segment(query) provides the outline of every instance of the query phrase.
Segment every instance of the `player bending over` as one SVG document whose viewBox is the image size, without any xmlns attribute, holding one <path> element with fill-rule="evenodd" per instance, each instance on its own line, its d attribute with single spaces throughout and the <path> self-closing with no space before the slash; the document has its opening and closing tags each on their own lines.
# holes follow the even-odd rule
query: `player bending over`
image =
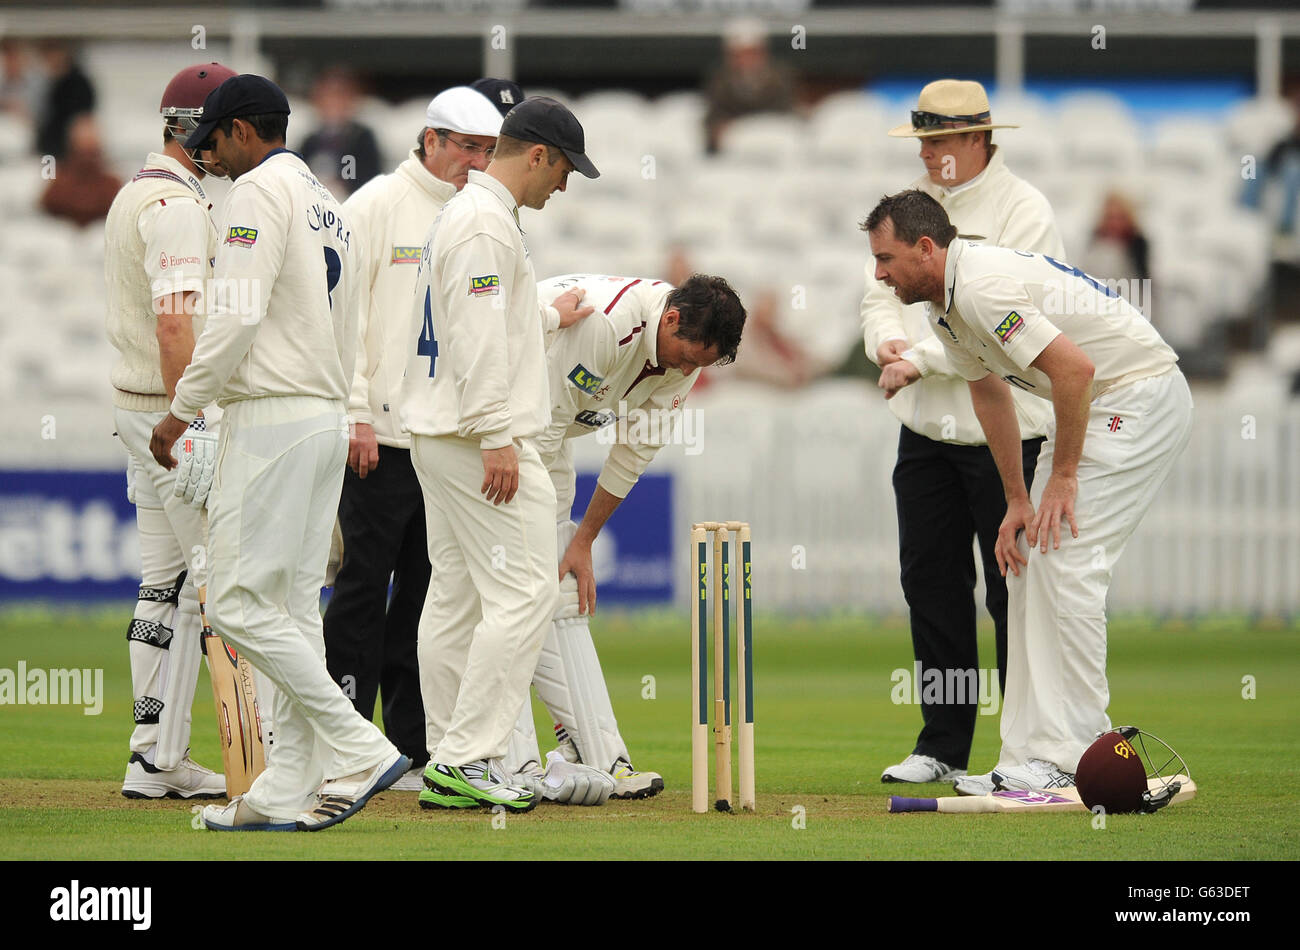
<svg viewBox="0 0 1300 950">
<path fill-rule="evenodd" d="M 551 397 L 551 422 L 538 442 L 541 457 L 555 486 L 561 597 L 532 681 L 554 720 L 563 758 L 607 771 L 617 780 L 613 798 L 647 798 L 664 788 L 658 773 L 636 771 L 619 730 L 588 626 L 597 599 L 591 547 L 601 529 L 673 431 L 671 417 L 678 414 L 703 367 L 734 362 L 747 314 L 737 295 L 723 278 L 696 274 L 676 288 L 661 280 L 593 275 L 569 275 L 538 282 L 538 296 L 543 305 L 576 288 L 585 291 L 584 303 L 595 307 L 595 314 L 555 333 L 548 342 L 547 365 Z M 630 426 L 627 439 L 612 446 L 580 524 L 570 520 L 576 486 L 571 442 L 634 413 L 662 414 L 659 425 Z M 510 771 L 535 780 L 542 773 L 530 702 L 525 698 L 505 763 Z"/>
</svg>

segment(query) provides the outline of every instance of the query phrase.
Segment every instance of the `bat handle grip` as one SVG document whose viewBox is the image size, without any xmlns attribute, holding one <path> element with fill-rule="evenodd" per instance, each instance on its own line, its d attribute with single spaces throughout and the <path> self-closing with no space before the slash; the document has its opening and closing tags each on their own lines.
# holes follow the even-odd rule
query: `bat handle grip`
<svg viewBox="0 0 1300 950">
<path fill-rule="evenodd" d="M 916 812 L 938 812 L 937 798 L 911 798 L 899 796 L 891 796 L 888 809 L 889 813 Z"/>
</svg>

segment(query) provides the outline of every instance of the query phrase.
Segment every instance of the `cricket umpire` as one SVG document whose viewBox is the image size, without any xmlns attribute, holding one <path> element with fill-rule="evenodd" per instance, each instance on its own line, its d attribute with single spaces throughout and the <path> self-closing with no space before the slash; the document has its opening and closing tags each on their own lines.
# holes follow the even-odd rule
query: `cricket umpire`
<svg viewBox="0 0 1300 950">
<path fill-rule="evenodd" d="M 963 381 L 928 324 L 923 306 L 904 306 L 888 287 L 874 278 L 874 262 L 866 267 L 866 293 L 861 307 L 866 355 L 883 368 L 904 359 L 920 374 L 919 382 L 898 393 L 888 404 L 902 425 L 893 477 L 899 530 L 901 582 L 909 608 L 914 654 L 924 670 L 974 670 L 979 667 L 974 592 L 976 577 L 971 538 L 978 539 L 982 559 L 986 606 L 994 621 L 999 679 L 1006 688 L 1007 594 L 993 551 L 1005 504 L 1001 483 Z M 932 196 L 944 207 L 964 239 L 1063 256 L 1063 246 L 1050 205 L 1040 192 L 1008 170 L 1001 149 L 992 143 L 992 130 L 1016 127 L 993 123 L 986 92 L 978 82 L 943 79 L 924 86 L 909 124 L 891 129 L 890 136 L 917 138 L 926 172 L 909 186 Z M 965 776 L 977 714 L 976 695 L 922 702 L 923 727 L 911 754 L 882 773 L 883 782 L 932 782 Z M 1029 479 L 1050 418 L 1049 408 L 1019 392 L 1015 397 L 1025 475 Z"/>
<path fill-rule="evenodd" d="M 236 73 L 218 63 L 184 68 L 171 79 L 161 97 L 160 110 L 164 120 L 162 151 L 149 154 L 142 168 L 114 199 L 105 223 L 105 269 L 108 335 L 118 354 L 111 371 L 116 433 L 128 452 L 129 499 L 135 504 L 143 580 L 128 634 L 135 725 L 122 793 L 127 798 L 213 798 L 225 794 L 224 778 L 189 759 L 191 709 L 201 654 L 201 627 L 197 591 L 202 582 L 203 564 L 194 557 L 205 545 L 201 513 L 173 493 L 176 475 L 156 465 L 148 448 L 153 428 L 165 415 L 179 377 L 192 356 L 196 330 L 201 330 L 210 264 L 217 243 L 208 200 L 201 183 L 209 167 L 201 156 L 181 143 L 196 126 L 208 93 Z"/>
<path fill-rule="evenodd" d="M 225 410 L 213 477 L 197 465 L 186 466 L 192 478 L 212 477 L 209 504 L 209 594 L 211 626 L 275 684 L 276 751 L 249 791 L 223 808 L 208 806 L 202 818 L 213 830 L 317 830 L 343 821 L 409 769 L 409 763 L 371 722 L 359 715 L 326 671 L 319 602 L 347 454 L 346 402 L 352 375 L 360 269 L 349 226 L 337 203 L 297 155 L 283 147 L 290 106 L 282 91 L 263 76 L 241 75 L 227 80 L 206 98 L 202 120 L 185 144 L 210 149 L 234 182 L 225 204 L 207 323 L 177 388 L 169 413 L 155 428 L 150 450 L 165 469 L 176 464 L 169 451 L 188 422 L 214 397 Z"/>
<path fill-rule="evenodd" d="M 418 790 L 427 756 L 416 647 L 418 625 L 429 579 L 423 498 L 410 456 L 409 438 L 397 423 L 397 399 L 410 341 L 407 334 L 421 252 L 428 229 L 446 201 L 464 187 L 470 170 L 482 171 L 491 159 L 505 110 L 524 97 L 518 85 L 502 80 L 480 80 L 497 88 L 450 87 L 432 99 L 412 153 L 390 174 L 371 179 L 342 205 L 362 262 L 357 358 L 349 404 L 351 427 L 348 461 L 338 512 L 344 552 L 324 620 L 327 667 L 364 717 L 372 718 L 377 694 L 382 692 L 385 735 L 414 763 L 412 775 L 399 781 L 398 789 Z"/>
</svg>

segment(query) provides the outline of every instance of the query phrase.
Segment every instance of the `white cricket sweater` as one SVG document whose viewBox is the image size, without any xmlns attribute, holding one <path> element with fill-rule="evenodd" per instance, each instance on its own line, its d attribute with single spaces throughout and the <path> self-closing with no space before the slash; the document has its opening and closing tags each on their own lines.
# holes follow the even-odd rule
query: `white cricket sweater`
<svg viewBox="0 0 1300 950">
<path fill-rule="evenodd" d="M 348 408 L 352 421 L 373 425 L 378 443 L 394 447 L 409 448 L 409 436 L 398 426 L 397 403 L 409 348 L 414 342 L 408 338 L 416 284 L 425 237 L 442 206 L 457 193 L 455 185 L 436 178 L 413 152 L 392 174 L 375 177 L 343 203 L 362 262 L 362 283 L 358 321 L 358 348 Z"/>
<path fill-rule="evenodd" d="M 554 334 L 547 353 L 552 420 L 538 443 L 543 462 L 552 470 L 564 457 L 563 442 L 623 422 L 599 475 L 598 484 L 612 495 L 625 497 L 673 432 L 669 419 L 679 411 L 701 371 L 697 369 L 689 375 L 657 365 L 657 334 L 667 295 L 673 290 L 672 284 L 656 279 L 578 274 L 552 278 L 538 283 L 539 298 L 545 304 L 577 286 L 587 290 L 581 303 L 595 307 L 595 313 Z"/>
<path fill-rule="evenodd" d="M 346 403 L 350 386 L 356 341 L 356 318 L 360 263 L 352 247 L 351 229 L 337 201 L 295 153 L 280 148 L 268 154 L 259 165 L 240 176 L 229 192 L 222 217 L 206 326 L 197 341 L 193 358 L 178 384 L 171 411 L 179 419 L 191 421 L 200 408 L 215 399 L 220 407 L 241 399 L 275 396 L 314 396 Z"/>
<path fill-rule="evenodd" d="M 434 436 L 455 435 L 478 442 L 482 449 L 502 448 L 516 439 L 537 438 L 550 420 L 544 331 L 559 322 L 554 308 L 539 309 L 536 279 L 517 216 L 518 210 L 511 192 L 491 175 L 470 170 L 467 186 L 444 205 L 425 240 L 408 334 L 406 370 L 401 389 L 400 414 L 403 428 L 410 433 Z"/>
<path fill-rule="evenodd" d="M 197 293 L 193 326 L 196 339 L 203 327 L 203 295 L 216 245 L 216 232 L 209 213 L 210 205 L 197 177 L 172 157 L 151 152 L 139 173 L 119 191 L 111 206 L 105 224 L 106 327 L 108 338 L 119 353 L 110 370 L 114 404 L 123 410 L 165 412 L 168 404 L 160 363 L 160 353 L 156 335 L 157 320 L 156 299 L 175 293 L 193 291 Z"/>
</svg>

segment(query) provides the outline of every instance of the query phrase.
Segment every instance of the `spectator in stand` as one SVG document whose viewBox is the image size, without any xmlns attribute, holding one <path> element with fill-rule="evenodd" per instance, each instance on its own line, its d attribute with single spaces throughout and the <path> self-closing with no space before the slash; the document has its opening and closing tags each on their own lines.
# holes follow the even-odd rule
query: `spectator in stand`
<svg viewBox="0 0 1300 950">
<path fill-rule="evenodd" d="M 10 39 L 0 40 L 0 112 L 4 112 L 29 121 L 38 109 L 44 86 L 43 78 L 32 64 L 29 47 Z"/>
<path fill-rule="evenodd" d="M 1100 279 L 1117 281 L 1114 289 L 1149 316 L 1149 303 L 1144 296 L 1136 296 L 1132 291 L 1141 284 L 1134 283 L 1150 278 L 1149 261 L 1149 244 L 1138 223 L 1134 206 L 1126 196 L 1117 191 L 1110 191 L 1104 198 L 1101 213 L 1079 266 L 1086 272 Z"/>
<path fill-rule="evenodd" d="M 1295 123 L 1290 132 L 1273 146 L 1259 167 L 1255 178 L 1247 180 L 1242 199 L 1242 204 L 1252 208 L 1266 207 L 1272 209 L 1277 234 L 1293 238 L 1300 237 L 1297 228 L 1297 217 L 1300 213 L 1300 89 L 1291 95 L 1290 100 L 1295 116 Z"/>
<path fill-rule="evenodd" d="M 122 183 L 106 166 L 98 128 L 92 115 L 83 113 L 72 121 L 67 131 L 67 146 L 65 155 L 56 161 L 54 174 L 40 200 L 41 207 L 49 215 L 69 220 L 81 227 L 104 219 Z"/>
<path fill-rule="evenodd" d="M 321 182 L 342 201 L 380 172 L 380 157 L 378 144 L 372 130 L 355 119 L 361 93 L 355 76 L 344 68 L 328 70 L 318 78 L 312 89 L 312 99 L 320 124 L 306 139 L 301 149 L 302 157 Z"/>
<path fill-rule="evenodd" d="M 768 54 L 766 29 L 760 21 L 742 20 L 729 25 L 724 40 L 724 64 L 708 79 L 705 94 L 708 105 L 705 117 L 707 151 L 711 154 L 717 153 L 727 124 L 740 117 L 761 112 L 792 112 L 796 106 L 796 78 L 792 70 L 784 64 L 772 61 Z"/>
<path fill-rule="evenodd" d="M 37 154 L 62 158 L 68 146 L 70 124 L 81 115 L 92 112 L 95 107 L 95 93 L 92 84 L 78 63 L 72 46 L 64 40 L 49 40 L 40 45 L 40 53 L 48 84 L 36 116 L 37 121 L 35 148 Z"/>
</svg>

